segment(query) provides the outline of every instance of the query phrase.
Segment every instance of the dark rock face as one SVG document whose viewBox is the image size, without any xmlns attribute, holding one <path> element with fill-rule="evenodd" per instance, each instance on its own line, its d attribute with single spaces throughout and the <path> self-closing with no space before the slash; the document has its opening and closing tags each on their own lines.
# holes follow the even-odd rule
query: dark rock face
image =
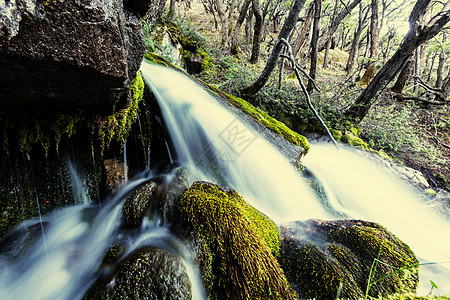
<svg viewBox="0 0 450 300">
<path fill-rule="evenodd" d="M 369 286 L 368 295 L 372 297 L 384 296 L 399 293 L 414 292 L 418 284 L 418 261 L 414 254 L 409 247 L 380 225 L 371 222 L 350 220 L 331 221 L 312 220 L 305 222 L 293 222 L 281 228 L 281 245 L 280 264 L 289 280 L 301 297 L 320 299 L 335 299 L 342 283 L 341 298 L 348 299 L 360 299 L 365 296 L 370 275 L 372 283 L 388 275 L 389 276 L 375 284 Z M 372 267 L 375 259 L 380 259 L 375 271 Z"/>
<path fill-rule="evenodd" d="M 176 299 L 191 299 L 191 285 L 188 277 L 180 257 L 160 249 L 148 248 L 140 251 L 128 258 L 115 269 L 112 275 L 101 281 L 88 292 L 84 299 L 163 299 L 167 300 Z"/>
<path fill-rule="evenodd" d="M 0 111 L 58 112 L 67 113 L 79 110 L 95 113 L 108 114 L 127 105 L 129 83 L 134 78 L 142 59 L 144 52 L 143 36 L 139 21 L 135 14 L 124 10 L 122 0 L 82 0 L 50 1 L 29 0 L 25 1 L 3 1 L 0 5 L 0 100 Z"/>
</svg>

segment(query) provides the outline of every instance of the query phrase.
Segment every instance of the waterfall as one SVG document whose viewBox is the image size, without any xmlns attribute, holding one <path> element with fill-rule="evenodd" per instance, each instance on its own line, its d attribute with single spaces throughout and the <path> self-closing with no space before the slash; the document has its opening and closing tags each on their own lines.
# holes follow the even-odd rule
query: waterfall
<svg viewBox="0 0 450 300">
<path fill-rule="evenodd" d="M 339 150 L 329 144 L 312 144 L 310 152 L 304 160 L 304 165 L 316 186 L 320 186 L 324 194 L 320 197 L 295 167 L 290 164 L 262 135 L 243 123 L 238 115 L 226 109 L 211 95 L 181 73 L 145 62 L 141 67 L 142 74 L 158 101 L 170 139 L 165 143 L 171 162 L 187 169 L 190 181 L 206 180 L 235 189 L 244 199 L 280 224 L 293 220 L 349 218 L 355 218 L 378 222 L 408 244 L 422 262 L 439 262 L 439 264 L 421 267 L 420 294 L 427 294 L 430 288 L 429 280 L 433 280 L 439 288 L 436 292 L 450 294 L 450 266 L 449 223 L 431 210 L 412 187 L 396 179 L 377 161 L 343 147 Z M 126 197 L 141 184 L 157 174 L 150 170 L 128 181 L 117 193 L 102 201 L 102 207 L 93 203 L 87 203 L 83 185 L 75 167 L 71 165 L 74 189 L 79 198 L 79 204 L 58 210 L 37 220 L 29 220 L 22 223 L 5 238 L 15 236 L 18 240 L 7 249 L 0 250 L 0 299 L 80 299 L 99 277 L 98 271 L 104 255 L 116 239 L 122 216 L 122 207 Z M 171 234 L 169 229 L 156 220 L 144 219 L 142 227 L 130 237 L 126 237 L 126 251 L 124 257 L 143 246 L 156 246 L 177 254 L 183 262 L 191 283 L 193 299 L 206 299 L 197 267 L 193 264 L 194 258 L 183 243 Z M 45 231 L 45 245 L 42 236 L 36 233 L 36 223 Z M 35 234 L 30 238 L 21 233 L 35 230 Z M 127 154 L 124 149 L 124 161 Z"/>
<path fill-rule="evenodd" d="M 321 186 L 325 193 L 324 197 L 318 197 L 299 175 L 298 171 L 276 150 L 263 137 L 241 122 L 237 115 L 228 111 L 203 89 L 180 73 L 163 67 L 144 63 L 141 68 L 145 80 L 151 87 L 159 103 L 180 164 L 188 167 L 192 174 L 192 179 L 210 180 L 237 190 L 249 203 L 263 212 L 279 223 L 295 220 L 304 220 L 313 218 L 326 219 L 333 219 L 338 216 L 350 219 L 361 219 L 378 222 L 396 235 L 410 246 L 422 263 L 438 263 L 421 266 L 421 274 L 419 290 L 420 294 L 427 294 L 431 288 L 430 279 L 436 283 L 440 289 L 433 291 L 441 294 L 450 293 L 450 243 L 446 237 L 450 236 L 450 223 L 433 211 L 411 186 L 395 178 L 382 164 L 343 146 L 338 150 L 333 145 L 323 144 L 312 144 L 309 154 L 304 158 L 304 165 L 314 176 L 315 185 Z"/>
</svg>

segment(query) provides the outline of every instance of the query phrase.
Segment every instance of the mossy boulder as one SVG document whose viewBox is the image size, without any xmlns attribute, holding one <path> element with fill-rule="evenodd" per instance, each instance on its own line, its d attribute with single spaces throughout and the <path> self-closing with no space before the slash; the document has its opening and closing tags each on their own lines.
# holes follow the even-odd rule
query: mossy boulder
<svg viewBox="0 0 450 300">
<path fill-rule="evenodd" d="M 351 132 L 347 132 L 347 130 L 344 135 L 341 137 L 340 141 L 341 141 L 357 148 L 364 150 L 369 150 L 370 148 L 370 146 L 360 138 L 356 136 Z"/>
<path fill-rule="evenodd" d="M 166 300 L 191 299 L 191 285 L 183 264 L 181 258 L 164 250 L 151 248 L 147 248 L 136 252 L 119 265 L 110 276 L 104 278 L 98 282 L 88 292 L 84 298 L 85 300 L 92 299 L 162 299 Z M 105 256 L 105 260 L 108 260 L 115 253 Z M 109 263 L 105 261 L 104 264 Z"/>
<path fill-rule="evenodd" d="M 279 232 L 277 227 L 271 220 L 251 206 L 246 203 L 236 191 L 205 182 L 196 182 L 182 195 L 180 202 L 180 217 L 185 223 L 183 235 L 189 237 L 196 236 L 194 246 L 198 257 L 204 259 L 199 263 L 202 273 L 203 283 L 210 299 L 295 299 L 296 295 L 289 285 L 274 255 L 278 252 L 279 242 Z"/>
<path fill-rule="evenodd" d="M 312 220 L 305 222 L 293 222 L 281 228 L 281 246 L 280 263 L 286 275 L 301 296 L 306 298 L 327 299 L 334 299 L 342 283 L 341 297 L 348 299 L 358 299 L 364 297 L 367 289 L 369 296 L 375 297 L 415 291 L 418 284 L 419 262 L 409 247 L 380 225 L 371 222 L 350 220 L 331 221 Z M 372 276 L 371 283 L 378 282 L 368 287 L 369 276 Z M 378 259 L 376 270 L 374 268 L 376 259 Z"/>
</svg>

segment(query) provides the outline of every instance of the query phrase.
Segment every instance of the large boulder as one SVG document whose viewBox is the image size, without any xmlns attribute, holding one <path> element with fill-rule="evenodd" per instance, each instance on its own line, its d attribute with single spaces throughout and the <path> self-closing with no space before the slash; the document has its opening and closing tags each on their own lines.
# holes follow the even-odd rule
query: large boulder
<svg viewBox="0 0 450 300">
<path fill-rule="evenodd" d="M 0 110 L 8 114 L 12 112 L 53 113 L 72 113 L 80 110 L 85 112 L 105 115 L 127 106 L 129 99 L 128 92 L 130 83 L 139 68 L 145 50 L 142 30 L 138 16 L 145 14 L 146 7 L 141 7 L 138 1 L 126 1 L 126 8 L 121 0 L 29 0 L 25 1 L 8 0 L 0 2 Z"/>
<path fill-rule="evenodd" d="M 351 220 L 327 221 L 312 220 L 305 222 L 293 222 L 281 228 L 281 244 L 280 263 L 287 277 L 302 298 L 335 299 L 340 289 L 340 298 L 351 299 L 359 299 L 365 297 L 367 292 L 370 297 L 385 296 L 400 293 L 414 292 L 418 284 L 419 262 L 409 247 L 380 225 L 371 222 Z"/>
<path fill-rule="evenodd" d="M 279 236 L 278 227 L 267 217 L 245 202 L 241 196 L 234 190 L 223 188 L 217 185 L 206 182 L 194 182 L 190 188 L 182 195 L 179 205 L 180 211 L 180 219 L 184 221 L 179 234 L 191 240 L 193 247 L 198 259 L 204 285 L 209 299 L 296 299 L 295 293 L 289 285 L 275 257 L 279 249 Z"/>
<path fill-rule="evenodd" d="M 160 249 L 150 248 L 142 249 L 126 258 L 111 273 L 110 269 L 114 267 L 115 252 L 121 251 L 114 247 L 106 254 L 103 264 L 103 268 L 106 275 L 93 286 L 84 297 L 85 300 L 92 299 L 159 299 L 164 300 L 191 299 L 191 284 L 182 260 L 179 256 Z"/>
</svg>

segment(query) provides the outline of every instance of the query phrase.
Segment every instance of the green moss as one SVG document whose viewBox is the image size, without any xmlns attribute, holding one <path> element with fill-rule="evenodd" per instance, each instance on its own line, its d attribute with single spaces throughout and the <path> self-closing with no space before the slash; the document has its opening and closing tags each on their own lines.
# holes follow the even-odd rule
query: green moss
<svg viewBox="0 0 450 300">
<path fill-rule="evenodd" d="M 346 143 L 357 148 L 365 150 L 370 150 L 370 146 L 366 143 L 360 138 L 355 136 L 351 133 L 346 133 L 346 134 L 342 136 L 341 141 Z"/>
<path fill-rule="evenodd" d="M 159 65 L 166 66 L 170 65 L 170 62 L 169 62 L 164 58 L 163 57 L 151 52 L 147 52 L 144 54 L 144 58 L 148 61 Z"/>
<path fill-rule="evenodd" d="M 195 182 L 182 196 L 180 203 L 182 217 L 203 237 L 212 254 L 212 266 L 214 277 L 213 282 L 216 295 L 209 295 L 214 298 L 241 299 L 294 299 L 295 295 L 291 289 L 278 263 L 272 254 L 278 251 L 278 229 L 274 223 L 255 209 L 248 205 L 236 192 L 231 190 L 227 191 L 216 185 L 204 182 Z"/>
<path fill-rule="evenodd" d="M 333 136 L 334 137 L 336 141 L 341 141 L 341 139 L 343 135 L 341 131 L 339 130 L 335 130 L 337 129 L 330 128 L 330 131 Z"/>
<path fill-rule="evenodd" d="M 301 146 L 304 150 L 303 154 L 309 153 L 310 145 L 306 137 L 303 136 L 292 130 L 283 123 L 270 116 L 265 112 L 255 107 L 246 101 L 240 98 L 226 93 L 208 84 L 204 83 L 210 90 L 210 91 L 219 95 L 225 99 L 229 103 L 236 107 L 240 109 L 244 112 L 252 117 L 264 126 L 270 130 L 280 135 L 290 142 L 298 146 Z"/>
<path fill-rule="evenodd" d="M 102 150 L 109 146 L 112 140 L 116 140 L 123 146 L 129 134 L 132 124 L 137 120 L 139 103 L 142 99 L 144 91 L 144 83 L 139 71 L 136 77 L 132 82 L 130 88 L 130 95 L 131 101 L 129 107 L 126 108 L 119 111 L 114 114 L 103 119 L 98 122 L 98 137 L 100 141 L 100 145 Z"/>
</svg>

